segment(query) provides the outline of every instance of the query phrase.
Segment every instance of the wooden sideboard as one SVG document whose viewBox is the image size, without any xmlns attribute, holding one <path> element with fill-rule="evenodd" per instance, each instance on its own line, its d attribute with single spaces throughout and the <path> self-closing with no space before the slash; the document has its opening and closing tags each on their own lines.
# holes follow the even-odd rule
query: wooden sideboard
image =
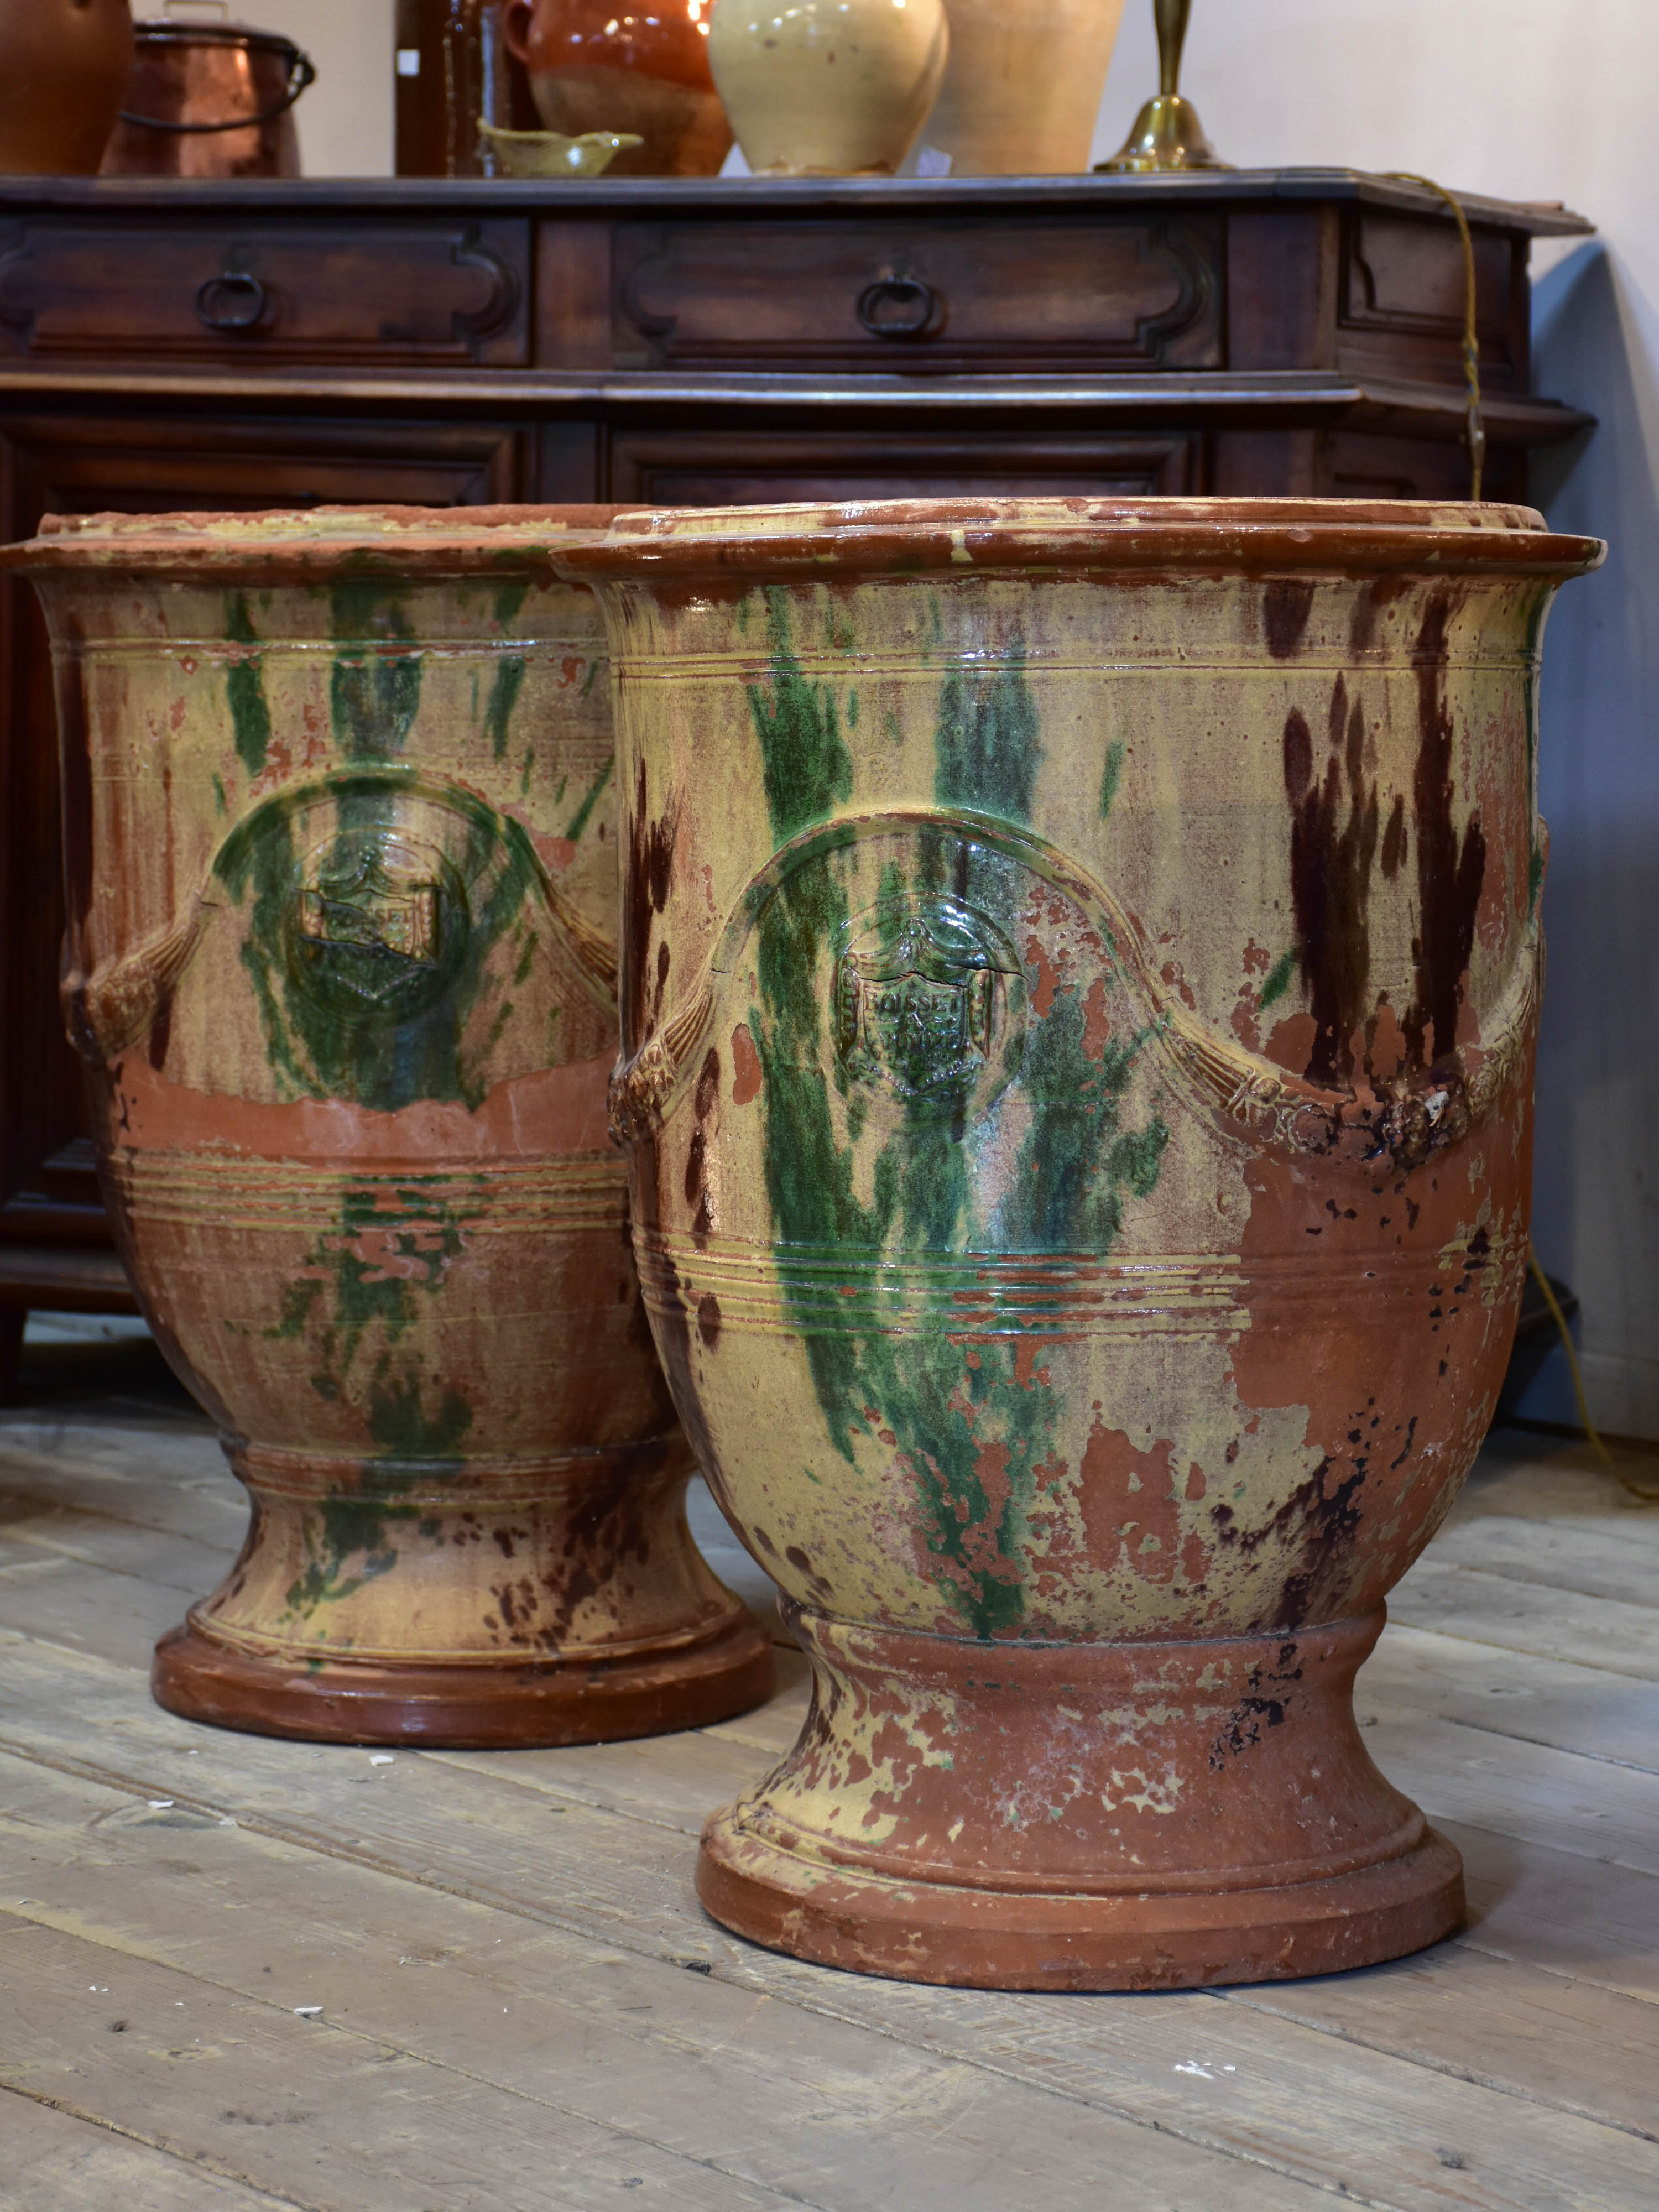
<svg viewBox="0 0 1659 2212">
<path fill-rule="evenodd" d="M 0 181 L 0 530 L 22 538 L 44 512 L 290 507 L 329 502 L 620 501 L 654 505 L 974 492 L 1465 495 L 1464 255 L 1449 210 L 1420 185 L 1341 170 L 956 180 L 611 180 L 566 184 L 420 179 L 210 183 L 52 179 Z M 0 1214 L 0 1370 L 26 1305 L 118 1305 L 125 1295 L 82 1147 L 77 1073 L 60 1032 L 54 988 L 59 933 L 54 720 L 44 632 L 25 588 L 0 592 L 0 1197 L 21 1192 Z M 1471 198 L 1490 497 L 1525 497 L 1528 448 L 1571 437 L 1589 418 L 1529 392 L 1529 240 L 1590 228 L 1571 214 Z"/>
</svg>

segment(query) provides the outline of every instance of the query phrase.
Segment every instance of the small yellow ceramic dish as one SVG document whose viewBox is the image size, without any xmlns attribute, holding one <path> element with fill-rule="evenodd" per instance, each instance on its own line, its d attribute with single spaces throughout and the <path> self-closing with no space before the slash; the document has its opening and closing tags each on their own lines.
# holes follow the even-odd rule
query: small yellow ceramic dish
<svg viewBox="0 0 1659 2212">
<path fill-rule="evenodd" d="M 493 154 L 503 173 L 516 178 L 596 177 L 603 173 L 617 154 L 644 143 L 637 134 L 595 131 L 574 137 L 549 131 L 516 131 L 500 128 L 480 118 L 477 125 L 481 152 Z"/>
</svg>

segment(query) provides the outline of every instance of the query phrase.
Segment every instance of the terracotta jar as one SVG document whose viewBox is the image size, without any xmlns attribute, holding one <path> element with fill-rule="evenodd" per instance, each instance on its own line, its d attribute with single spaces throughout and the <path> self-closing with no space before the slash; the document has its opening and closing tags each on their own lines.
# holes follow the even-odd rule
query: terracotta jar
<svg viewBox="0 0 1659 2212">
<path fill-rule="evenodd" d="M 780 9 L 773 0 L 716 0 L 709 48 L 714 81 L 750 170 L 770 174 L 895 173 L 912 147 L 939 91 L 950 41 L 943 0 L 796 0 Z"/>
<path fill-rule="evenodd" d="M 507 0 L 501 20 L 508 49 L 524 64 L 543 122 L 549 130 L 572 137 L 599 131 L 637 135 L 642 144 L 620 153 L 611 166 L 611 174 L 711 176 L 720 171 L 733 137 L 711 76 L 708 40 L 712 0 L 635 0 L 631 13 L 605 0 Z"/>
<path fill-rule="evenodd" d="M 207 177 L 299 176 L 302 166 L 292 107 L 317 74 L 309 58 L 289 38 L 225 20 L 212 21 L 188 12 L 141 21 L 137 27 L 137 58 L 118 121 L 104 155 L 102 173 L 112 175 Z"/>
<path fill-rule="evenodd" d="M 134 33 L 128 0 L 0 0 L 0 174 L 96 173 L 118 114 L 134 60 Z"/>
<path fill-rule="evenodd" d="M 173 1364 L 212 1415 L 253 1504 L 248 1539 L 232 1573 L 158 1648 L 153 1684 L 162 1704 L 194 1719 L 312 1738 L 480 1746 L 590 1741 L 701 1723 L 755 1703 L 771 1679 L 766 1634 L 703 1566 L 683 1513 L 690 1458 L 652 1351 L 628 1248 L 623 1164 L 605 1132 L 605 1081 L 614 1060 L 617 878 L 609 689 L 602 633 L 590 595 L 553 579 L 546 549 L 599 534 L 604 509 L 316 512 L 49 521 L 3 564 L 33 576 L 54 637 L 63 755 L 68 903 L 64 997 L 71 1033 L 90 1064 L 102 1185 L 148 1320 Z"/>
<path fill-rule="evenodd" d="M 814 1670 L 813 1706 L 794 1751 L 704 1832 L 698 1888 L 714 1917 L 758 1942 L 856 1971 L 1000 1987 L 1143 1988 L 1325 1972 L 1401 1954 L 1445 1934 L 1463 1910 L 1459 1858 L 1366 1756 L 1349 1698 L 1393 1584 L 1431 1535 L 1474 1456 L 1504 1373 L 1525 1267 L 1542 845 L 1534 785 L 1538 641 L 1555 586 L 1601 556 L 1521 507 L 1322 501 L 1030 499 L 636 514 L 562 561 L 605 599 L 617 678 L 626 888 L 617 1125 L 630 1141 L 635 1233 L 647 1305 L 681 1414 L 722 1506 L 775 1580 Z"/>
<path fill-rule="evenodd" d="M 952 175 L 1085 171 L 1101 100 L 1124 0 L 944 0 L 950 27 L 950 56 L 939 99 L 924 128 L 927 145 L 951 156 Z"/>
</svg>

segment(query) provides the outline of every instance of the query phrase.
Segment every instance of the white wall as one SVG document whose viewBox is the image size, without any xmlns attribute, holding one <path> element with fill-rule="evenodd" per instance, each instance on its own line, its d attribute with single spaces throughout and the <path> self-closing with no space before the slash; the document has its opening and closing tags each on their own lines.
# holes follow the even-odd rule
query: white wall
<svg viewBox="0 0 1659 2212">
<path fill-rule="evenodd" d="M 1659 1437 L 1659 1085 L 1654 1037 L 1659 1028 L 1659 610 L 1649 612 L 1659 580 L 1659 15 L 1651 0 L 1195 0 L 1183 82 L 1220 151 L 1240 166 L 1335 165 L 1417 171 L 1462 188 L 1522 199 L 1565 200 L 1599 223 L 1596 242 L 1537 250 L 1536 388 L 1595 413 L 1598 432 L 1538 465 L 1534 494 L 1559 527 L 1607 535 L 1614 547 L 1607 569 L 1565 592 L 1548 633 L 1540 793 L 1553 837 L 1546 912 L 1551 952 L 1539 1079 L 1536 1238 L 1543 1261 L 1581 1294 L 1584 1364 L 1596 1417 L 1613 1431 Z M 392 0 L 247 0 L 248 18 L 289 31 L 312 51 L 322 75 L 299 109 L 302 145 L 312 173 L 371 173 L 390 170 Z M 1157 76 L 1150 0 L 1129 0 L 1097 136 L 1097 159 L 1118 144 Z M 1528 1407 L 1546 1418 L 1573 1417 L 1559 1361 L 1542 1376 Z"/>
<path fill-rule="evenodd" d="M 318 68 L 318 81 L 301 97 L 295 111 L 304 172 L 315 176 L 386 175 L 394 167 L 392 51 L 394 0 L 238 0 L 229 11 L 235 20 L 286 34 L 307 52 Z M 147 0 L 134 0 L 135 15 L 161 12 Z"/>
</svg>

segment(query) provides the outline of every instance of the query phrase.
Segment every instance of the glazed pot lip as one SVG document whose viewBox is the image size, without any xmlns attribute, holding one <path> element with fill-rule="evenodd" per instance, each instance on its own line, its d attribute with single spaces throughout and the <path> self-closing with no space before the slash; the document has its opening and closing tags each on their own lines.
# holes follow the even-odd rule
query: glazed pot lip
<svg viewBox="0 0 1659 2212">
<path fill-rule="evenodd" d="M 191 512 L 150 515 L 113 514 L 43 517 L 34 538 L 0 547 L 0 571 L 27 574 L 74 572 L 220 581 L 392 574 L 412 568 L 423 574 L 547 574 L 547 556 L 601 539 L 619 508 L 613 505 L 502 505 L 455 508 L 340 505 L 238 513 Z"/>
<path fill-rule="evenodd" d="M 605 539 L 573 546 L 558 561 L 571 575 L 614 580 L 804 574 L 828 582 L 837 575 L 989 573 L 1037 570 L 1269 575 L 1304 570 L 1333 574 L 1530 573 L 1565 577 L 1600 567 L 1607 550 L 1601 539 L 1551 532 L 1535 509 L 1510 503 L 1229 497 L 1102 498 L 1042 496 L 876 501 L 619 512 Z"/>
</svg>

